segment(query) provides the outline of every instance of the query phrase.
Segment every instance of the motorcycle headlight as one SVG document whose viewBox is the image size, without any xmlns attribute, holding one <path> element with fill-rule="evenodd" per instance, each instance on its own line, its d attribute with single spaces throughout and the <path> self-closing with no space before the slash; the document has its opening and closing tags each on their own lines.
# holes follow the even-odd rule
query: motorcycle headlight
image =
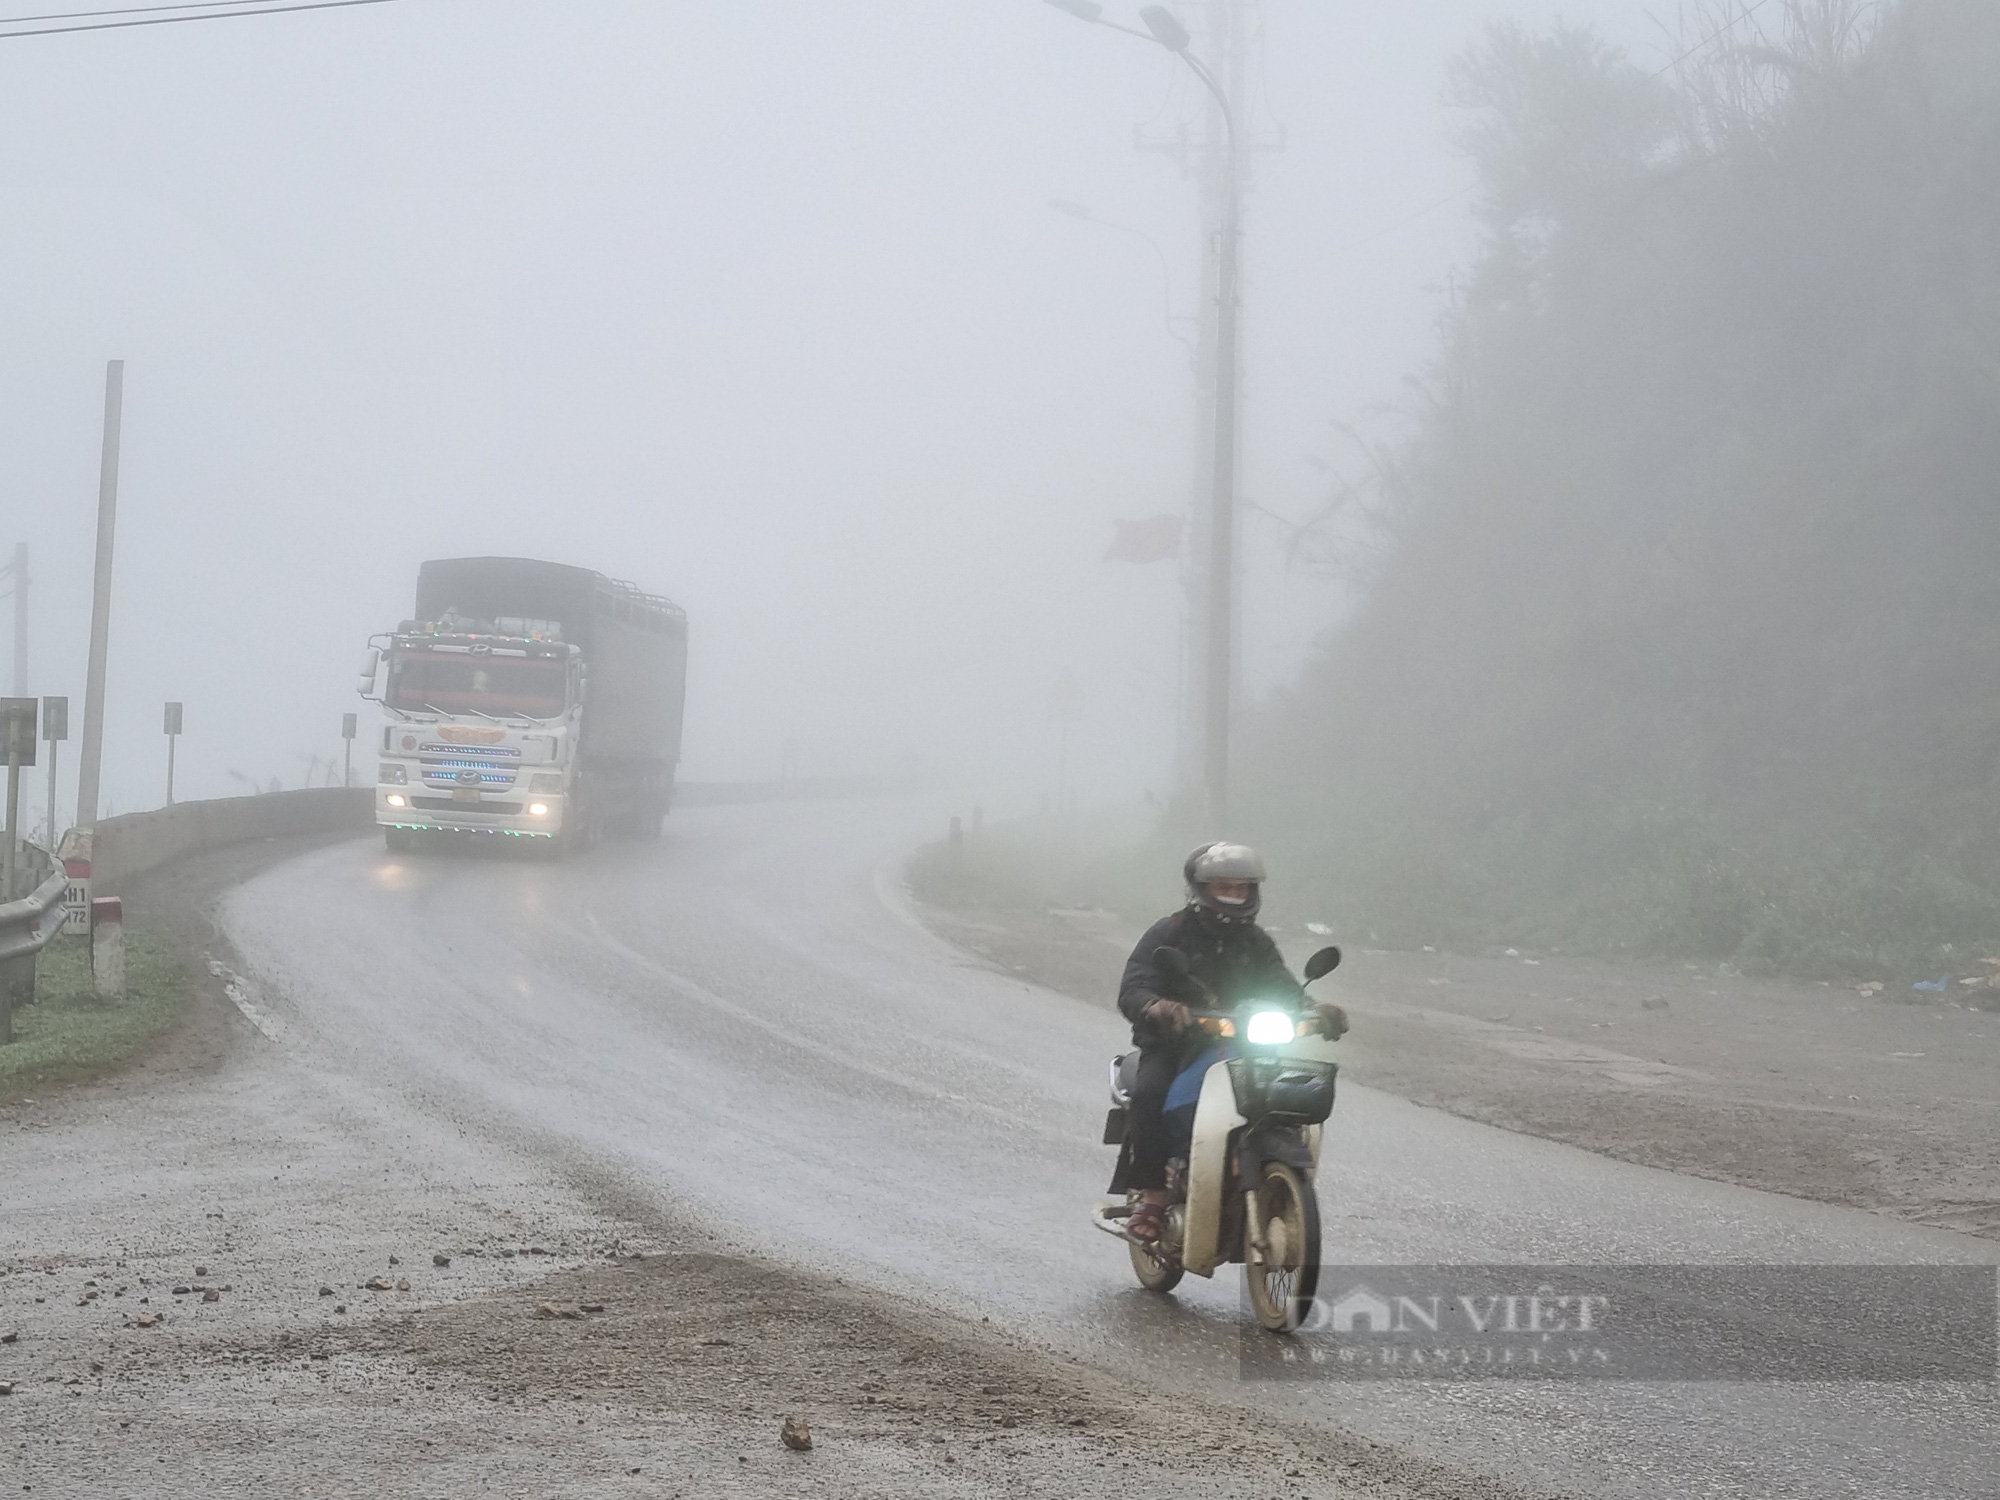
<svg viewBox="0 0 2000 1500">
<path fill-rule="evenodd" d="M 1246 1039 L 1251 1045 L 1266 1046 L 1287 1044 L 1294 1040 L 1296 1032 L 1294 1021 L 1290 1015 L 1280 1011 L 1264 1011 L 1253 1013 L 1247 1020 Z"/>
</svg>

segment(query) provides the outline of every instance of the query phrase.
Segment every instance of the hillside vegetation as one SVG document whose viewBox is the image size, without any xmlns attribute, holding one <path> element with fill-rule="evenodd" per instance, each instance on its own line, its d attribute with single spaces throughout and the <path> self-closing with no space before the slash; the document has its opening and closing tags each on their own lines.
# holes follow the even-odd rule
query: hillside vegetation
<svg viewBox="0 0 2000 1500">
<path fill-rule="evenodd" d="M 1371 455 L 1371 568 L 1360 605 L 1291 693 L 1264 715 L 1247 752 L 1244 821 L 1322 911 L 1385 942 L 1524 943 L 1702 958 L 1815 973 L 1977 971 L 1977 957 L 2000 952 L 2000 6 L 1989 0 L 1781 0 L 1655 77 L 1581 29 L 1498 29 L 1453 67 L 1449 88 L 1480 183 L 1484 251 L 1457 289 L 1408 439 Z M 1689 25 L 1698 41 L 1732 18 L 1718 10 Z"/>
</svg>

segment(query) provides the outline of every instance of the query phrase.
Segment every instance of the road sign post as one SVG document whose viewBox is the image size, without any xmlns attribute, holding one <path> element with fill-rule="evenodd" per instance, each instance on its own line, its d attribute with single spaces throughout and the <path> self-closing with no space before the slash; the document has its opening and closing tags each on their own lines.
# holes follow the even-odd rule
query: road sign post
<svg viewBox="0 0 2000 1500">
<path fill-rule="evenodd" d="M 42 699 L 42 738 L 49 743 L 48 768 L 48 791 L 45 836 L 47 846 L 52 852 L 56 848 L 58 836 L 56 825 L 57 788 L 57 744 L 67 738 L 67 716 L 68 700 L 66 696 L 47 696 Z"/>
<path fill-rule="evenodd" d="M 175 749 L 178 737 L 182 731 L 183 704 L 179 702 L 167 702 L 165 706 L 164 723 L 164 732 L 168 740 L 166 806 L 173 807 L 174 801 Z"/>
<path fill-rule="evenodd" d="M 351 753 L 358 729 L 358 714 L 354 712 L 343 713 L 342 732 L 344 742 L 343 761 L 343 788 L 351 788 Z"/>
<path fill-rule="evenodd" d="M 16 883 L 20 770 L 35 765 L 35 747 L 38 701 L 31 697 L 9 697 L 0 700 L 0 736 L 4 736 L 7 771 L 4 860 L 0 862 L 0 903 L 14 900 Z"/>
</svg>

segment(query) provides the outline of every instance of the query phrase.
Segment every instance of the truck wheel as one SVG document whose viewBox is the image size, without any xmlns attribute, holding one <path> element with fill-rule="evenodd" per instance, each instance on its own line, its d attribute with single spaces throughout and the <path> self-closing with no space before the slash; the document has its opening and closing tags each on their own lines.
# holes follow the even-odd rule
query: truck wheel
<svg viewBox="0 0 2000 1500">
<path fill-rule="evenodd" d="M 397 827 L 389 827 L 384 830 L 386 850 L 395 853 L 409 852 L 414 846 L 414 836 L 411 830 Z"/>
</svg>

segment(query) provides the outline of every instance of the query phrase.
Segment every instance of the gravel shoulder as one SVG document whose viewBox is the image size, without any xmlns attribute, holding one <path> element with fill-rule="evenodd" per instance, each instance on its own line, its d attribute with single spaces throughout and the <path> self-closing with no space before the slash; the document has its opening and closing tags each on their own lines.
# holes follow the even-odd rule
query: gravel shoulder
<svg viewBox="0 0 2000 1500">
<path fill-rule="evenodd" d="M 1348 1007 L 1355 1023 L 1347 1044 L 1347 1076 L 1363 1084 L 1471 1119 L 1667 1170 L 1886 1214 L 1924 1225 L 2000 1239 L 2000 1015 L 1950 996 L 1922 1005 L 1834 986 L 1754 979 L 1688 967 L 1617 965 L 1553 954 L 1467 955 L 1350 950 L 1340 973 L 1319 988 Z M 1035 908 L 973 901 L 919 906 L 934 931 L 999 967 L 1095 1004 L 1111 1007 L 1122 964 L 1141 928 L 1106 911 Z M 1282 928 L 1275 932 L 1295 964 L 1328 939 Z"/>
</svg>

